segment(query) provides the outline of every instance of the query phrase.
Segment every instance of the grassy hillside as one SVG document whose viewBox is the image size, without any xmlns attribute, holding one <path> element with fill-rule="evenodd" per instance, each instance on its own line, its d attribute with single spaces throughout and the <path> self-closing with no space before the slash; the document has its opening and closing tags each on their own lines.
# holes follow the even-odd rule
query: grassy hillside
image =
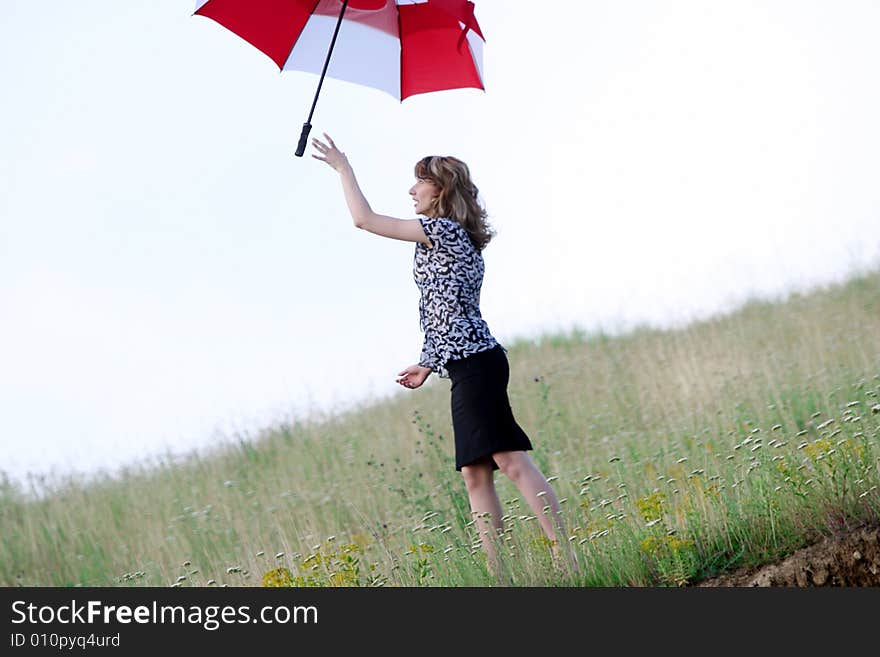
<svg viewBox="0 0 880 657">
<path fill-rule="evenodd" d="M 534 443 L 534 457 L 563 498 L 570 539 L 585 568 L 575 579 L 555 570 L 535 519 L 511 483 L 499 476 L 499 490 L 507 512 L 504 552 L 516 585 L 679 585 L 741 566 L 773 561 L 835 530 L 880 518 L 880 272 L 834 286 L 775 302 L 752 302 L 732 314 L 671 331 L 641 329 L 620 337 L 581 334 L 548 336 L 536 342 L 508 343 L 511 371 L 510 396 L 515 415 Z M 130 468 L 117 478 L 87 482 L 47 482 L 36 501 L 7 482 L 0 487 L 0 585 L 49 585 L 262 585 L 265 573 L 276 570 L 273 583 L 301 585 L 491 585 L 473 527 L 463 483 L 454 469 L 448 381 L 432 377 L 425 388 L 336 417 L 269 428 L 260 436 L 210 453 Z"/>
</svg>

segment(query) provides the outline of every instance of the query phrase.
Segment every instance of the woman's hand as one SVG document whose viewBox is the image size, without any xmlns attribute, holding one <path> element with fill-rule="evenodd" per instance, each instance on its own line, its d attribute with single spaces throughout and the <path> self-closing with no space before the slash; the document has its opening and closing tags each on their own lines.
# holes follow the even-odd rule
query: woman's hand
<svg viewBox="0 0 880 657">
<path fill-rule="evenodd" d="M 312 138 L 312 145 L 319 154 L 312 153 L 312 157 L 325 162 L 335 170 L 340 173 L 350 166 L 345 154 L 338 149 L 332 139 L 325 132 L 323 134 L 328 143 L 325 143 L 316 138 Z"/>
<path fill-rule="evenodd" d="M 397 381 L 399 384 L 407 388 L 414 389 L 422 385 L 427 378 L 432 372 L 431 368 L 418 365 L 411 365 L 399 373 Z"/>
</svg>

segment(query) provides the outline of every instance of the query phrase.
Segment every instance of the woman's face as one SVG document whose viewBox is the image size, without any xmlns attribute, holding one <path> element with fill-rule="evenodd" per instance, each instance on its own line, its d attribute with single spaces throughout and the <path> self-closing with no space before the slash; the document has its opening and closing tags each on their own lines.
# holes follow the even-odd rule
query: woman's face
<svg viewBox="0 0 880 657">
<path fill-rule="evenodd" d="M 409 192 L 414 201 L 415 211 L 418 214 L 427 216 L 432 210 L 432 201 L 439 196 L 441 189 L 429 179 L 417 178 L 415 185 L 412 186 Z"/>
</svg>

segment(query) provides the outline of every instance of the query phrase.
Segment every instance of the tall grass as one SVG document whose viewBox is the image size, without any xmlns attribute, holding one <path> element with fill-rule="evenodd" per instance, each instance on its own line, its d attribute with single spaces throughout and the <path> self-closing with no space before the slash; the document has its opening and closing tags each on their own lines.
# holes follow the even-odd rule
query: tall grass
<svg viewBox="0 0 880 657">
<path fill-rule="evenodd" d="M 733 313 L 674 330 L 642 328 L 621 336 L 578 332 L 507 344 L 511 368 L 510 399 L 517 419 L 534 441 L 534 457 L 562 497 L 569 539 L 584 569 L 576 576 L 556 570 L 536 520 L 509 480 L 497 478 L 506 516 L 502 547 L 514 585 L 606 586 L 681 585 L 740 566 L 770 562 L 834 531 L 879 519 L 880 502 L 880 273 L 870 273 L 844 283 L 774 302 L 752 302 Z M 35 481 L 30 491 L 0 480 L 0 583 L 6 586 L 205 585 L 326 585 L 482 586 L 496 583 L 486 570 L 461 477 L 454 469 L 448 381 L 434 378 L 421 390 L 330 417 L 271 427 L 209 453 L 159 459 L 98 480 Z"/>
</svg>

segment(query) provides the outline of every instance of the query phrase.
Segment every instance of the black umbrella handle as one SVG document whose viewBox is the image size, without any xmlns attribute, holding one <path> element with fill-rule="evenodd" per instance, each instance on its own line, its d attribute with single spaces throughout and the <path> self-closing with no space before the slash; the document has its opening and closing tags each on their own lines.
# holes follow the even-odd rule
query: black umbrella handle
<svg viewBox="0 0 880 657">
<path fill-rule="evenodd" d="M 307 121 L 304 123 L 297 150 L 295 154 L 298 157 L 302 157 L 311 127 L 311 122 L 326 73 L 348 2 L 348 0 L 344 0 L 342 6 L 331 42 L 328 51 L 318 85 Z"/>
<path fill-rule="evenodd" d="M 312 126 L 309 122 L 305 122 L 303 126 L 297 149 L 295 155 L 298 157 L 302 157 L 306 148 L 309 134 Z"/>
</svg>

